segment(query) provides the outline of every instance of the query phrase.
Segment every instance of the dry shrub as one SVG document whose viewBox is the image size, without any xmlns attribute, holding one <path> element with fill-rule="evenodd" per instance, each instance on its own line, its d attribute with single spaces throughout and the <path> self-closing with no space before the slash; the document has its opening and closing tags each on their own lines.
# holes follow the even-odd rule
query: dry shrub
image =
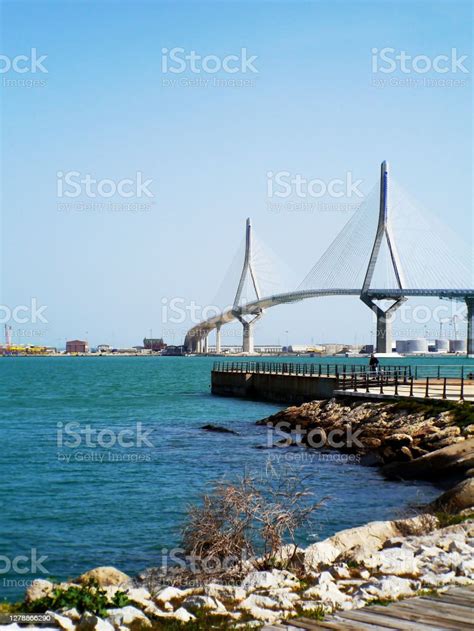
<svg viewBox="0 0 474 631">
<path fill-rule="evenodd" d="M 314 514 L 324 500 L 311 502 L 313 494 L 305 485 L 305 478 L 291 472 L 285 472 L 275 478 L 265 477 L 259 479 L 250 475 L 244 475 L 235 482 L 223 481 L 215 483 L 209 492 L 203 496 L 201 504 L 189 506 L 187 520 L 183 529 L 183 544 L 187 557 L 195 560 L 193 573 L 207 578 L 236 579 L 253 567 L 257 569 L 265 569 L 275 565 L 275 559 L 283 557 L 280 553 L 283 545 L 292 543 L 296 552 L 295 538 L 298 530 L 312 520 Z M 292 561 L 290 554 L 287 560 Z"/>
</svg>

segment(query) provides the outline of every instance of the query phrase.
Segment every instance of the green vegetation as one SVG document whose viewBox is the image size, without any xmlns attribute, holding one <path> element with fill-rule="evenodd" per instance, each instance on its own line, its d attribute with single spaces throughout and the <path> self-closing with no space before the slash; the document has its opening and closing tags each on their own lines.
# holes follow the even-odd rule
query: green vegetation
<svg viewBox="0 0 474 631">
<path fill-rule="evenodd" d="M 125 592 L 117 591 L 113 598 L 109 599 L 105 590 L 100 588 L 96 581 L 91 580 L 81 586 L 71 586 L 66 589 L 61 589 L 59 586 L 52 591 L 51 595 L 38 599 L 29 604 L 23 606 L 23 610 L 32 613 L 42 613 L 48 610 L 58 611 L 62 608 L 76 608 L 80 614 L 86 611 L 96 614 L 101 617 L 107 616 L 107 608 L 123 607 L 132 603 Z"/>
<path fill-rule="evenodd" d="M 165 619 L 153 622 L 151 627 L 142 625 L 136 627 L 135 631 L 205 631 L 209 630 L 218 631 L 230 631 L 235 629 L 235 621 L 231 620 L 227 617 L 215 614 L 211 615 L 207 612 L 196 612 L 196 619 L 185 623 L 170 619 Z M 255 630 L 255 626 L 246 625 L 242 618 L 239 622 L 239 628 L 243 631 Z"/>
<path fill-rule="evenodd" d="M 347 561 L 347 567 L 350 569 L 357 569 L 361 567 L 361 563 L 352 559 L 351 559 Z"/>
<path fill-rule="evenodd" d="M 19 602 L 17 603 L 1 602 L 0 605 L 0 615 L 5 614 L 21 613 L 23 611 L 24 607 L 23 603 Z"/>
<path fill-rule="evenodd" d="M 436 416 L 443 412 L 451 412 L 454 424 L 461 428 L 474 423 L 474 405 L 469 402 L 458 402 L 439 400 L 428 400 L 424 402 L 420 401 L 400 400 L 394 404 L 392 409 L 395 411 L 403 411 L 407 413 L 420 413 L 431 417 Z"/>
<path fill-rule="evenodd" d="M 310 610 L 302 610 L 298 613 L 298 617 L 302 617 L 318 621 L 322 621 L 325 616 L 325 610 L 321 605 L 315 608 Z"/>
<path fill-rule="evenodd" d="M 375 598 L 366 602 L 366 606 L 376 606 L 374 605 L 383 606 L 387 606 L 396 601 L 388 598 L 386 599 Z"/>
<path fill-rule="evenodd" d="M 446 512 L 436 512 L 435 515 L 439 522 L 441 528 L 459 524 L 464 522 L 470 519 L 474 519 L 474 512 L 465 515 L 453 514 Z"/>
<path fill-rule="evenodd" d="M 414 594 L 418 597 L 436 597 L 440 596 L 440 594 L 437 590 L 433 589 L 422 589 Z"/>
</svg>

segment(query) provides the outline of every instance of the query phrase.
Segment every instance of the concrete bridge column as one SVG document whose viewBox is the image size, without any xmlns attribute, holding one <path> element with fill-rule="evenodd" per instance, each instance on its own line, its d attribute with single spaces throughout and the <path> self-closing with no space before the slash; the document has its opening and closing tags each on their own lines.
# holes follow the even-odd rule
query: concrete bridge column
<svg viewBox="0 0 474 631">
<path fill-rule="evenodd" d="M 216 327 L 216 353 L 221 353 L 221 324 L 218 324 Z"/>
<path fill-rule="evenodd" d="M 208 353 L 208 335 L 206 335 L 203 340 L 203 353 L 206 354 Z"/>
<path fill-rule="evenodd" d="M 196 350 L 198 354 L 201 354 L 202 352 L 202 338 L 198 338 L 197 343 L 197 348 Z"/>
<path fill-rule="evenodd" d="M 467 356 L 474 356 L 474 297 L 466 297 L 467 313 Z"/>
<path fill-rule="evenodd" d="M 254 321 L 248 322 L 242 320 L 243 332 L 243 353 L 254 353 L 254 346 L 253 327 Z"/>
<path fill-rule="evenodd" d="M 391 315 L 381 310 L 377 310 L 377 315 L 376 347 L 376 353 L 392 353 L 392 328 Z"/>
</svg>

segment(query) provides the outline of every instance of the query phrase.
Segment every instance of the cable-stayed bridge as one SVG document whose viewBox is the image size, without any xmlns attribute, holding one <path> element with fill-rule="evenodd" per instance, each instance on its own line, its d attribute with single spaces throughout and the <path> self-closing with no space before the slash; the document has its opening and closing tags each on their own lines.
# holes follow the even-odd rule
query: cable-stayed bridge
<svg viewBox="0 0 474 631">
<path fill-rule="evenodd" d="M 185 337 L 185 347 L 192 352 L 207 352 L 207 339 L 210 332 L 216 329 L 216 352 L 221 352 L 221 326 L 237 319 L 243 326 L 243 352 L 253 353 L 253 327 L 268 308 L 311 298 L 348 295 L 357 296 L 377 315 L 377 353 L 390 353 L 392 348 L 391 320 L 395 311 L 410 297 L 436 297 L 466 301 L 468 324 L 467 355 L 474 355 L 474 273 L 472 253 L 449 229 L 424 210 L 390 177 L 387 161 L 381 164 L 380 183 L 372 191 L 312 268 L 298 287 L 284 291 L 272 291 L 269 275 L 261 266 L 262 250 L 254 241 L 250 219 L 247 219 L 243 252 L 237 263 L 241 267 L 234 299 L 232 305 L 191 328 Z M 231 282 L 228 278 L 224 283 L 224 289 Z"/>
</svg>

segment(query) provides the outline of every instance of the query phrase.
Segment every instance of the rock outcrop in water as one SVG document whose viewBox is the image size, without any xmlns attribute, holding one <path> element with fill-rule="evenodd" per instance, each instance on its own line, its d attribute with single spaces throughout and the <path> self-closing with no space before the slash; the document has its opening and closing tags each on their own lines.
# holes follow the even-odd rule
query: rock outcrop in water
<svg viewBox="0 0 474 631">
<path fill-rule="evenodd" d="M 344 451 L 363 455 L 372 454 L 382 465 L 394 462 L 409 462 L 437 450 L 474 438 L 474 408 L 470 403 L 460 404 L 438 401 L 423 403 L 415 401 L 377 402 L 347 400 L 339 399 L 319 400 L 296 406 L 292 406 L 258 422 L 259 425 L 267 425 L 278 429 L 280 437 L 290 431 L 303 446 L 334 447 Z M 332 434 L 337 440 L 331 439 Z"/>
<path fill-rule="evenodd" d="M 291 439 L 284 439 L 273 443 L 276 448 L 296 443 L 306 447 L 334 448 L 372 458 L 371 464 L 380 464 L 385 476 L 390 479 L 419 479 L 442 482 L 453 487 L 437 499 L 430 507 L 434 511 L 455 513 L 474 506 L 474 406 L 470 403 L 456 403 L 440 401 L 419 401 L 376 402 L 333 399 L 313 402 L 288 408 L 256 423 L 278 431 L 279 436 L 291 436 Z"/>
</svg>

